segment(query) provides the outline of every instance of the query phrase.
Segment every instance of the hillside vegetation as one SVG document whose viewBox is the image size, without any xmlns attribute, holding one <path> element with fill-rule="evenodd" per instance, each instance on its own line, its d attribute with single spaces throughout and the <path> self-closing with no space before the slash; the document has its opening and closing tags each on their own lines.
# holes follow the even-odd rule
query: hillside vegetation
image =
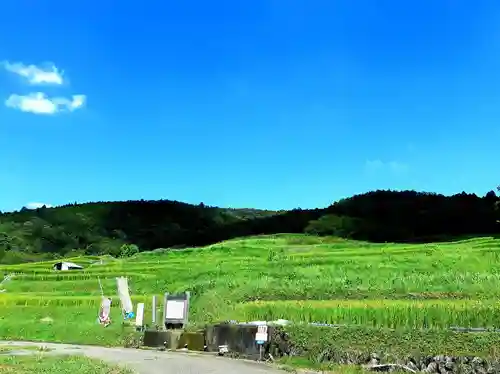
<svg viewBox="0 0 500 374">
<path fill-rule="evenodd" d="M 139 251 L 148 251 L 160 248 L 177 248 L 203 246 L 234 238 L 252 235 L 283 233 L 305 233 L 379 242 L 427 242 L 467 236 L 494 235 L 500 231 L 498 204 L 499 200 L 493 190 L 483 197 L 464 193 L 449 197 L 431 193 L 420 193 L 413 191 L 375 191 L 341 200 L 323 209 L 298 209 L 280 212 L 249 209 L 228 209 L 163 200 L 155 201 L 101 202 L 83 204 L 76 204 L 53 208 L 23 209 L 18 212 L 0 214 L 0 263 L 15 263 L 58 258 L 62 256 L 95 255 L 109 254 L 116 257 L 124 253 L 135 253 L 128 250 L 130 245 L 137 246 Z"/>
<path fill-rule="evenodd" d="M 312 355 L 333 341 L 340 350 L 383 350 L 397 354 L 417 350 L 421 353 L 492 355 L 500 342 L 500 334 L 455 334 L 449 330 L 450 326 L 500 328 L 500 240 L 490 237 L 430 244 L 379 244 L 338 238 L 280 234 L 231 240 L 201 248 L 192 248 L 181 251 L 155 251 L 142 253 L 127 259 L 84 257 L 70 259 L 87 267 L 83 272 L 53 272 L 49 262 L 1 266 L 4 273 L 13 274 L 13 278 L 3 283 L 0 304 L 2 308 L 0 335 L 5 339 L 19 339 L 114 345 L 123 342 L 121 318 L 117 305 L 115 276 L 128 276 L 134 302 L 146 302 L 146 324 L 151 322 L 151 296 L 190 290 L 193 294 L 190 320 L 195 325 L 224 320 L 271 320 L 281 318 L 297 322 L 313 322 L 345 325 L 345 328 L 324 330 L 320 335 L 314 334 L 306 327 L 290 331 L 295 344 Z M 106 329 L 96 323 L 100 299 L 99 276 L 105 294 L 114 297 L 113 324 Z"/>
</svg>

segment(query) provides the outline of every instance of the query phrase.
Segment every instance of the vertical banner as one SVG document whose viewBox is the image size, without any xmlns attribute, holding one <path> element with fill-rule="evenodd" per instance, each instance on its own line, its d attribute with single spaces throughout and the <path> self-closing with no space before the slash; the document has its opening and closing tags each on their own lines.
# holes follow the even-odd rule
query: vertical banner
<svg viewBox="0 0 500 374">
<path fill-rule="evenodd" d="M 143 326 L 144 310 L 144 303 L 138 303 L 137 308 L 136 318 L 135 323 L 136 327 L 141 327 Z"/>
<path fill-rule="evenodd" d="M 118 294 L 121 304 L 125 319 L 126 318 L 133 318 L 133 305 L 130 297 L 128 285 L 128 279 L 124 277 L 116 277 L 117 282 Z"/>
</svg>

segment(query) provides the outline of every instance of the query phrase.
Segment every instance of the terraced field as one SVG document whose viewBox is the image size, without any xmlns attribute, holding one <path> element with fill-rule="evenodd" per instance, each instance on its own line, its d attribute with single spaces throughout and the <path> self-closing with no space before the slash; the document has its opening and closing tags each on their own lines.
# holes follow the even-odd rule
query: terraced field
<svg viewBox="0 0 500 374">
<path fill-rule="evenodd" d="M 152 295 L 189 290 L 192 294 L 191 322 L 198 324 L 223 320 L 256 320 L 281 318 L 299 322 L 311 322 L 360 326 L 380 329 L 445 330 L 450 326 L 500 328 L 500 240 L 485 238 L 446 243 L 419 245 L 376 244 L 329 238 L 318 238 L 299 235 L 277 235 L 228 241 L 204 248 L 179 251 L 158 251 L 141 254 L 126 260 L 92 257 L 69 259 L 86 267 L 84 271 L 68 272 L 54 272 L 50 263 L 35 263 L 0 267 L 3 272 L 13 276 L 0 286 L 4 290 L 0 295 L 0 336 L 7 339 L 44 340 L 75 343 L 114 345 L 120 343 L 123 333 L 120 322 L 103 329 L 96 321 L 100 299 L 99 276 L 106 294 L 115 298 L 113 318 L 116 323 L 121 317 L 117 302 L 115 276 L 128 276 L 133 302 L 146 302 L 146 323 L 150 322 L 150 303 Z"/>
</svg>

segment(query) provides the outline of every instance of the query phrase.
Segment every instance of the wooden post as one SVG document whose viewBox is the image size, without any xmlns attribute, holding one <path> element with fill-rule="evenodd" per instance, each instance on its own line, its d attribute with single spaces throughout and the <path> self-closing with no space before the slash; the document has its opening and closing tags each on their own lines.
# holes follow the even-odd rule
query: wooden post
<svg viewBox="0 0 500 374">
<path fill-rule="evenodd" d="M 141 328 L 141 330 L 143 326 L 144 308 L 144 303 L 139 303 L 137 304 L 137 308 L 136 319 L 135 324 L 137 328 Z"/>
<path fill-rule="evenodd" d="M 163 310 L 162 317 L 161 326 L 162 324 L 162 330 L 165 330 L 166 328 L 165 324 L 166 318 L 166 312 L 168 296 L 169 293 L 168 292 L 164 294 Z"/>
<path fill-rule="evenodd" d="M 186 303 L 184 317 L 184 321 L 183 325 L 184 329 L 187 325 L 188 323 L 189 310 L 190 298 L 190 291 L 187 291 L 185 292 L 186 296 Z"/>
<path fill-rule="evenodd" d="M 157 310 L 156 303 L 156 295 L 153 295 L 152 300 L 152 324 L 153 326 L 156 325 L 156 314 Z"/>
</svg>

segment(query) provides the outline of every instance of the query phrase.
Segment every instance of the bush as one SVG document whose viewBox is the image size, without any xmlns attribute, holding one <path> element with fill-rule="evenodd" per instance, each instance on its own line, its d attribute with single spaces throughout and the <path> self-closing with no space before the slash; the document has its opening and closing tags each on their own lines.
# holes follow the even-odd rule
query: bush
<svg viewBox="0 0 500 374">
<path fill-rule="evenodd" d="M 139 249 L 137 245 L 133 244 L 125 244 L 121 246 L 120 257 L 131 257 L 139 253 Z"/>
<path fill-rule="evenodd" d="M 305 229 L 305 233 L 315 235 L 326 236 L 326 235 L 343 237 L 344 238 L 351 238 L 355 236 L 357 229 L 359 225 L 357 220 L 353 218 L 345 216 L 341 216 L 330 214 L 321 217 L 317 220 L 310 221 L 308 225 Z"/>
</svg>

